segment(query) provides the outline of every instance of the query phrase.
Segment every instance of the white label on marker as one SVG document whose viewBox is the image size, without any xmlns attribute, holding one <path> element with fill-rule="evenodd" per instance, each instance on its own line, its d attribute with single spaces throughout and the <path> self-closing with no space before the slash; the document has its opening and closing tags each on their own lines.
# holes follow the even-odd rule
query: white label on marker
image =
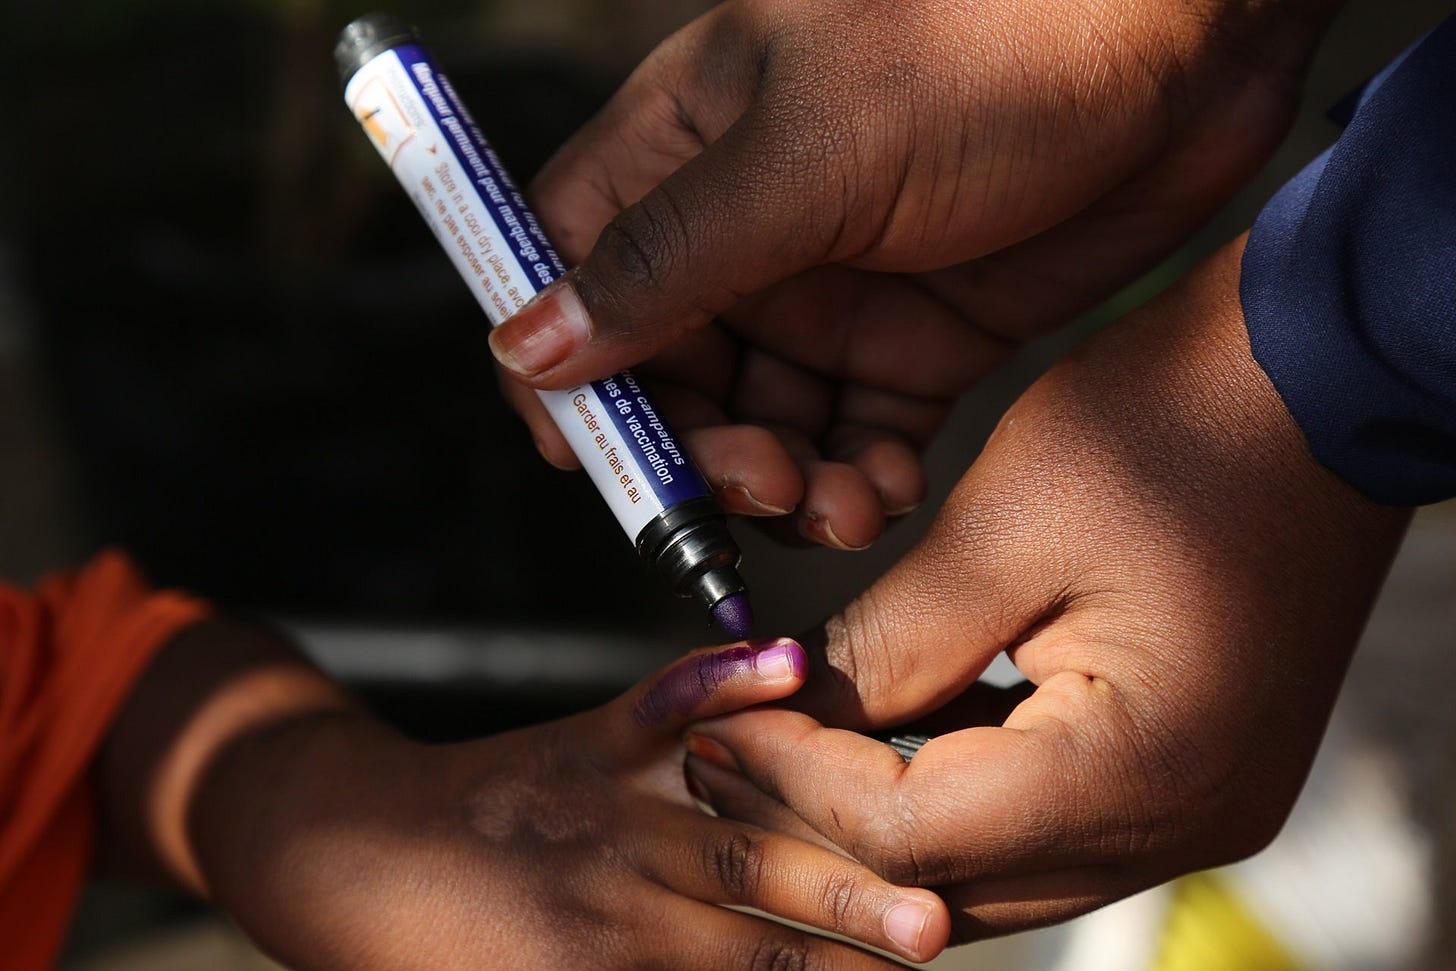
<svg viewBox="0 0 1456 971">
<path fill-rule="evenodd" d="M 562 273 L 564 269 L 518 192 L 443 76 L 437 73 L 422 48 L 406 44 L 378 55 L 357 71 L 346 86 L 345 101 L 405 189 L 494 326 L 501 323 Z M 564 391 L 537 393 L 631 540 L 666 507 L 710 492 L 629 372 Z"/>
</svg>

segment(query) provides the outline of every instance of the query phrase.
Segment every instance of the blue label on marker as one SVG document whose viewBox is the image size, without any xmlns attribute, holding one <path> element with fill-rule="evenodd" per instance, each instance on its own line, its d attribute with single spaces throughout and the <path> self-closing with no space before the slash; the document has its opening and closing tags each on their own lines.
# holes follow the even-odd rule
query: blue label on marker
<svg viewBox="0 0 1456 971">
<path fill-rule="evenodd" d="M 624 371 L 603 380 L 592 382 L 592 386 L 607 408 L 612 422 L 625 442 L 633 449 L 649 485 L 664 508 L 683 501 L 711 495 L 706 482 L 678 443 L 675 435 L 657 414 L 655 408 L 630 371 Z"/>
<path fill-rule="evenodd" d="M 426 51 L 419 45 L 408 44 L 393 48 L 438 125 L 449 136 L 451 150 L 464 171 L 470 174 L 478 192 L 487 205 L 492 219 L 504 237 L 510 242 L 513 255 L 530 275 L 537 293 L 566 272 L 565 265 L 546 237 L 535 215 L 463 104 L 446 76 L 438 71 Z"/>
<path fill-rule="evenodd" d="M 520 283 L 523 296 L 528 300 L 566 272 L 564 264 L 547 239 L 538 220 L 449 83 L 420 45 L 406 44 L 393 49 L 424 106 L 447 139 L 447 144 L 462 173 L 468 175 L 486 213 L 526 277 Z M 685 501 L 711 496 L 711 490 L 632 373 L 624 371 L 590 384 L 626 449 L 630 451 L 660 510 Z"/>
</svg>

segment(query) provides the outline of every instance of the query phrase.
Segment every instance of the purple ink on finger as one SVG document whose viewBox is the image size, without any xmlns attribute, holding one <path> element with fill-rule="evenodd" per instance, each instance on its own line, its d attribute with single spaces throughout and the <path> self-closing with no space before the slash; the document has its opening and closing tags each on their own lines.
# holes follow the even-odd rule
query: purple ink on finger
<svg viewBox="0 0 1456 971">
<path fill-rule="evenodd" d="M 658 725 L 673 716 L 686 716 L 698 710 L 730 682 L 754 675 L 758 680 L 770 683 L 802 678 L 807 669 L 807 659 L 801 646 L 793 640 L 785 638 L 772 641 L 758 642 L 693 656 L 673 666 L 645 693 L 634 708 L 635 720 L 644 725 Z"/>
</svg>

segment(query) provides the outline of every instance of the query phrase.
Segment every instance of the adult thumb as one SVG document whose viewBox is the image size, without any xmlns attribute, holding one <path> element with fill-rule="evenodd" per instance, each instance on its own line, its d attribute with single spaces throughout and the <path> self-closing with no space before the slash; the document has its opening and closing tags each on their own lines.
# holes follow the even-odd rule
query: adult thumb
<svg viewBox="0 0 1456 971">
<path fill-rule="evenodd" d="M 1005 541 L 1015 530 L 999 520 L 994 503 L 974 502 L 975 470 L 945 504 L 925 538 L 882 577 L 814 632 L 800 637 L 810 664 L 805 686 L 787 705 L 833 727 L 867 730 L 900 725 L 922 718 L 950 703 L 973 706 L 980 701 L 969 690 L 998 654 L 1025 636 L 1046 613 L 1054 588 L 1026 580 L 1046 573 L 1029 544 Z"/>
<path fill-rule="evenodd" d="M 836 244 L 844 206 L 837 180 L 827 179 L 794 148 L 794 134 L 751 113 L 739 119 L 723 136 L 608 223 L 583 262 L 491 333 L 490 342 L 497 359 L 516 379 L 537 388 L 559 388 L 601 377 L 647 359 L 689 331 L 703 326 L 738 300 L 829 258 Z"/>
</svg>

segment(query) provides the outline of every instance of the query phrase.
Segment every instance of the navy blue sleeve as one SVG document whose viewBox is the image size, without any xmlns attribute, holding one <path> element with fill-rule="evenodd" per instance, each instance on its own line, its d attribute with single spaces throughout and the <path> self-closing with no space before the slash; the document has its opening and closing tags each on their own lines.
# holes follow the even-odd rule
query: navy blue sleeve
<svg viewBox="0 0 1456 971">
<path fill-rule="evenodd" d="M 1406 52 L 1370 82 L 1340 139 L 1285 186 L 1262 211 L 1249 236 L 1242 263 L 1241 298 L 1254 357 L 1267 373 L 1305 435 L 1316 458 L 1373 500 L 1394 505 L 1417 505 L 1456 496 L 1456 17 L 1451 17 Z"/>
</svg>

